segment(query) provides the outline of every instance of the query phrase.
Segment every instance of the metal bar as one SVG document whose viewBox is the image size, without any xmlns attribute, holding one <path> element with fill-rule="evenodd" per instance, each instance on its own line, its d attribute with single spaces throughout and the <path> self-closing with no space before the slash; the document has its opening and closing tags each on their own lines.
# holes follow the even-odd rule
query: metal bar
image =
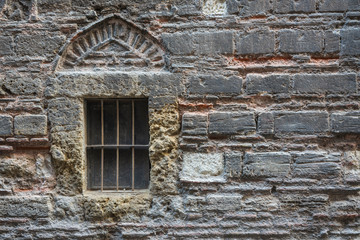
<svg viewBox="0 0 360 240">
<path fill-rule="evenodd" d="M 135 118 L 134 120 L 135 116 L 134 109 L 135 109 L 134 104 L 134 100 L 132 100 L 132 145 L 136 144 L 135 143 L 135 138 L 134 134 L 135 130 L 135 125 L 134 127 Z M 135 165 L 135 159 L 134 155 L 135 155 L 134 147 L 132 147 L 132 191 L 134 191 L 134 182 L 135 178 L 134 173 L 135 173 L 134 169 Z"/>
<path fill-rule="evenodd" d="M 96 145 L 87 145 L 88 148 L 103 148 L 101 147 L 108 148 L 132 148 L 130 147 L 139 148 L 145 148 L 149 147 L 148 143 L 147 145 L 137 145 L 125 144 L 113 145 L 115 144 L 111 145 L 110 144 L 108 145 L 102 145 L 98 144 Z"/>
<path fill-rule="evenodd" d="M 116 191 L 120 190 L 119 189 L 119 148 L 117 148 L 116 161 Z M 119 145 L 119 102 L 120 101 L 116 100 L 117 112 L 116 110 L 117 114 L 117 145 Z"/>
<path fill-rule="evenodd" d="M 101 100 L 101 144 L 104 145 L 104 122 L 103 105 L 103 100 Z M 103 186 L 104 164 L 104 148 L 101 148 L 101 193 L 103 190 Z"/>
</svg>

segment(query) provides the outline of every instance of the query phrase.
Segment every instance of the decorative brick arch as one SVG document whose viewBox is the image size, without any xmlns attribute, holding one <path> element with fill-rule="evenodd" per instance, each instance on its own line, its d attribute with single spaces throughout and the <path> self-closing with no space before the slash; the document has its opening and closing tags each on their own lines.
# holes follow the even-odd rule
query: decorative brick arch
<svg viewBox="0 0 360 240">
<path fill-rule="evenodd" d="M 89 25 L 72 36 L 62 48 L 56 61 L 56 70 L 77 70 L 93 68 L 119 70 L 119 68 L 124 69 L 142 68 L 161 69 L 165 68 L 165 53 L 158 40 L 152 36 L 145 30 L 140 28 L 134 24 L 125 20 L 119 14 L 112 14 L 104 18 Z"/>
</svg>

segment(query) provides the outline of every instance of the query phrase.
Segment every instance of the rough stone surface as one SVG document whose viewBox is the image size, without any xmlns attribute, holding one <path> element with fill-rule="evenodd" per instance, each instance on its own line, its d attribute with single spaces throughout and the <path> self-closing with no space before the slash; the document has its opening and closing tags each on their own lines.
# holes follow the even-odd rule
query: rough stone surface
<svg viewBox="0 0 360 240">
<path fill-rule="evenodd" d="M 330 118 L 331 120 L 331 130 L 336 133 L 359 133 L 360 131 L 360 112 L 349 112 L 347 113 L 333 113 Z"/>
<path fill-rule="evenodd" d="M 201 75 L 199 76 L 191 77 L 189 80 L 189 94 L 216 94 L 218 95 L 223 94 L 240 94 L 242 87 L 242 79 L 238 77 L 234 76 L 226 78 L 222 76 Z"/>
<path fill-rule="evenodd" d="M 232 54 L 233 52 L 233 33 L 228 31 L 217 31 L 219 32 L 208 33 L 210 32 L 204 33 L 194 33 L 193 36 L 197 54 L 207 55 L 222 54 Z"/>
<path fill-rule="evenodd" d="M 9 55 L 13 53 L 12 50 L 12 39 L 11 37 L 7 37 L 4 36 L 0 37 L 0 56 L 2 56 Z"/>
<path fill-rule="evenodd" d="M 0 136 L 11 136 L 13 133 L 13 120 L 11 116 L 4 115 L 0 115 Z"/>
<path fill-rule="evenodd" d="M 45 135 L 47 132 L 47 120 L 46 116 L 42 115 L 19 115 L 14 118 L 14 124 L 15 134 L 22 135 Z"/>
<path fill-rule="evenodd" d="M 256 128 L 254 114 L 246 112 L 213 112 L 209 114 L 209 133 L 216 135 L 229 135 L 241 133 L 257 129 Z"/>
<path fill-rule="evenodd" d="M 349 28 L 341 31 L 341 54 L 344 55 L 354 56 L 360 54 L 360 40 L 359 42 L 360 36 L 360 30 L 357 28 Z"/>
<path fill-rule="evenodd" d="M 205 115 L 187 113 L 183 115 L 182 120 L 182 133 L 188 135 L 206 135 L 207 133 L 208 117 L 209 116 Z"/>
<path fill-rule="evenodd" d="M 59 36 L 55 37 L 51 37 L 43 35 L 44 36 L 34 35 L 22 35 L 15 39 L 16 45 L 16 53 L 21 56 L 29 55 L 30 56 L 35 56 L 54 55 L 62 44 L 64 43 L 64 38 Z"/>
<path fill-rule="evenodd" d="M 274 94 L 285 93 L 289 93 L 290 89 L 290 76 L 288 75 L 273 75 L 267 76 L 252 74 L 248 74 L 246 80 L 246 93 L 251 94 L 265 93 Z"/>
<path fill-rule="evenodd" d="M 274 6 L 275 4 L 275 11 L 279 13 L 289 13 L 300 12 L 304 12 L 308 13 L 315 12 L 316 8 L 316 1 L 314 0 L 297 1 L 287 0 L 276 0 Z"/>
<path fill-rule="evenodd" d="M 317 53 L 322 51 L 324 44 L 324 37 L 322 32 L 318 31 L 307 31 L 295 30 L 297 31 L 291 30 L 284 30 L 280 32 L 280 44 L 279 48 L 281 52 L 286 53 Z"/>
<path fill-rule="evenodd" d="M 229 177 L 241 177 L 242 167 L 242 158 L 243 156 L 241 152 L 234 152 L 230 153 L 226 153 L 224 157 L 225 163 L 225 167 L 226 175 Z"/>
<path fill-rule="evenodd" d="M 252 32 L 248 33 L 240 34 L 236 42 L 236 49 L 238 54 L 269 54 L 274 53 L 275 47 L 275 32 L 266 31 L 264 32 Z"/>
<path fill-rule="evenodd" d="M 273 134 L 274 132 L 274 117 L 273 113 L 263 112 L 258 114 L 258 126 L 257 131 L 262 134 Z"/>
</svg>

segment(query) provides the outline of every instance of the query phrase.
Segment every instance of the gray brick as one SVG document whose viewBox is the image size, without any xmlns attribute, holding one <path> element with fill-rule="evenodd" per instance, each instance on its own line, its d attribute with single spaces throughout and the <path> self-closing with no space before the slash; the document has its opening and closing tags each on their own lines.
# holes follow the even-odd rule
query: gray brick
<svg viewBox="0 0 360 240">
<path fill-rule="evenodd" d="M 51 37 L 44 35 L 21 35 L 16 38 L 15 43 L 16 41 L 16 51 L 17 55 L 22 56 L 28 55 L 33 56 L 47 56 L 47 55 L 51 56 L 55 55 L 58 50 L 60 49 L 61 45 L 65 42 L 65 38 L 57 36 L 55 37 Z"/>
<path fill-rule="evenodd" d="M 319 9 L 320 12 L 342 12 L 347 10 L 348 8 L 348 4 L 349 4 L 348 0 L 327 0 L 320 2 Z"/>
<path fill-rule="evenodd" d="M 325 49 L 324 49 L 326 53 L 338 53 L 340 50 L 340 34 L 331 31 L 327 31 L 326 33 L 325 31 Z"/>
<path fill-rule="evenodd" d="M 332 132 L 339 133 L 360 133 L 360 111 L 355 111 L 357 112 L 350 112 L 344 113 L 346 112 L 339 113 L 335 113 L 331 114 L 331 128 Z"/>
<path fill-rule="evenodd" d="M 0 36 L 0 56 L 2 56 L 9 55 L 13 53 L 11 45 L 12 45 L 12 38 L 10 37 Z"/>
<path fill-rule="evenodd" d="M 316 10 L 316 1 L 314 0 L 303 0 L 299 1 L 295 0 L 276 0 L 274 3 L 274 11 L 277 13 L 290 13 L 303 12 L 308 13 L 317 11 Z"/>
<path fill-rule="evenodd" d="M 185 113 L 182 118 L 182 133 L 188 135 L 207 135 L 207 115 L 202 114 L 190 113 Z"/>
<path fill-rule="evenodd" d="M 48 203 L 50 198 L 46 197 L 22 197 L 16 196 L 18 197 L 4 197 L 0 198 L 0 216 L 5 217 L 34 217 L 32 218 L 41 217 L 47 217 L 50 211 Z"/>
<path fill-rule="evenodd" d="M 16 116 L 14 120 L 14 124 L 15 134 L 22 135 L 43 135 L 47 134 L 47 119 L 45 115 L 18 115 L 20 116 Z"/>
<path fill-rule="evenodd" d="M 320 94 L 324 93 L 341 94 L 352 93 L 356 93 L 357 86 L 356 79 L 356 74 L 298 74 L 294 76 L 294 84 L 293 89 L 295 93 Z"/>
<path fill-rule="evenodd" d="M 246 153 L 244 159 L 243 176 L 248 177 L 252 177 L 256 178 L 259 177 L 284 177 L 290 174 L 290 164 L 291 156 L 289 153 L 279 152 L 267 152 L 265 153 Z"/>
<path fill-rule="evenodd" d="M 329 130 L 328 116 L 328 112 L 316 111 L 306 111 L 302 112 L 276 112 L 274 122 L 275 133 L 291 133 L 310 134 L 321 133 L 325 132 Z"/>
<path fill-rule="evenodd" d="M 169 51 L 173 54 L 178 55 L 187 55 L 192 54 L 194 50 L 194 46 L 193 44 L 191 35 L 188 33 L 177 33 L 173 34 L 163 34 L 162 37 L 164 44 Z"/>
<path fill-rule="evenodd" d="M 323 32 L 311 30 L 306 31 L 282 30 L 280 33 L 280 51 L 284 53 L 312 53 L 321 52 L 323 48 L 324 44 L 324 36 Z"/>
<path fill-rule="evenodd" d="M 242 86 L 242 79 L 238 77 L 234 76 L 227 78 L 223 76 L 205 75 L 190 77 L 189 82 L 190 82 L 189 89 L 189 94 L 240 94 Z"/>
<path fill-rule="evenodd" d="M 340 165 L 340 153 L 333 153 L 329 155 L 327 153 L 317 152 L 303 152 L 301 153 L 297 153 L 294 158 L 295 162 L 293 168 L 293 176 L 297 177 L 316 178 L 321 178 L 319 179 L 327 178 L 331 178 L 339 176 L 341 168 Z"/>
<path fill-rule="evenodd" d="M 226 0 L 226 5 L 227 13 L 230 14 L 235 14 L 239 13 L 240 9 L 240 1 L 238 0 Z"/>
<path fill-rule="evenodd" d="M 242 164 L 242 153 L 240 152 L 228 152 L 230 153 L 225 153 L 224 157 L 225 163 L 225 171 L 227 176 L 230 177 L 239 177 L 241 176 Z"/>
<path fill-rule="evenodd" d="M 229 31 L 219 31 L 217 32 L 195 33 L 194 36 L 194 40 L 196 47 L 196 52 L 199 54 L 209 55 L 222 54 L 232 54 L 233 52 L 233 33 Z"/>
<path fill-rule="evenodd" d="M 241 209 L 242 207 L 243 197 L 242 195 L 234 194 L 209 194 L 206 199 L 208 204 L 206 209 L 210 210 L 221 211 L 237 211 Z"/>
<path fill-rule="evenodd" d="M 267 54 L 274 53 L 275 45 L 275 36 L 274 32 L 268 31 L 264 31 L 266 32 L 253 32 L 241 34 L 240 35 L 236 40 L 236 46 L 237 54 L 243 55 L 250 54 Z"/>
<path fill-rule="evenodd" d="M 359 55 L 360 53 L 360 28 L 349 28 L 351 29 L 346 29 L 341 31 L 341 54 L 344 55 L 352 56 Z"/>
<path fill-rule="evenodd" d="M 265 15 L 269 13 L 271 11 L 272 5 L 270 1 L 271 0 L 259 0 L 253 1 L 245 0 L 241 0 L 239 1 L 240 11 L 240 16 L 250 16 Z"/>
<path fill-rule="evenodd" d="M 274 132 L 274 116 L 272 113 L 268 112 L 262 112 L 264 113 L 260 113 L 258 117 L 258 127 L 257 129 L 258 133 L 263 134 L 273 134 Z"/>
<path fill-rule="evenodd" d="M 256 74 L 248 74 L 246 78 L 246 92 L 249 94 L 253 94 L 262 93 L 264 92 L 273 94 L 280 93 L 289 93 L 290 83 L 290 76 L 288 75 L 265 75 L 267 76 Z"/>
<path fill-rule="evenodd" d="M 254 117 L 254 113 L 248 112 L 213 112 L 209 114 L 209 133 L 215 135 L 229 135 L 241 133 L 251 131 L 256 129 L 255 119 Z"/>
<path fill-rule="evenodd" d="M 12 122 L 13 118 L 11 116 L 5 115 L 0 115 L 0 136 L 11 136 L 13 133 L 13 124 Z"/>
</svg>

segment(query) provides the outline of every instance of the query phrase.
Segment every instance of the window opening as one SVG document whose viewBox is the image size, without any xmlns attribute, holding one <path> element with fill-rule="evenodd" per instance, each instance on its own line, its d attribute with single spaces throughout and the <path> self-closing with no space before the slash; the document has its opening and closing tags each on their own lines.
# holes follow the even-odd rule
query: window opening
<svg viewBox="0 0 360 240">
<path fill-rule="evenodd" d="M 148 104 L 147 99 L 88 99 L 86 102 L 86 137 L 87 143 L 86 147 L 88 187 L 89 190 L 117 190 L 115 191 L 124 190 L 147 189 L 149 184 L 150 161 L 149 160 L 149 136 L 148 113 Z"/>
</svg>

